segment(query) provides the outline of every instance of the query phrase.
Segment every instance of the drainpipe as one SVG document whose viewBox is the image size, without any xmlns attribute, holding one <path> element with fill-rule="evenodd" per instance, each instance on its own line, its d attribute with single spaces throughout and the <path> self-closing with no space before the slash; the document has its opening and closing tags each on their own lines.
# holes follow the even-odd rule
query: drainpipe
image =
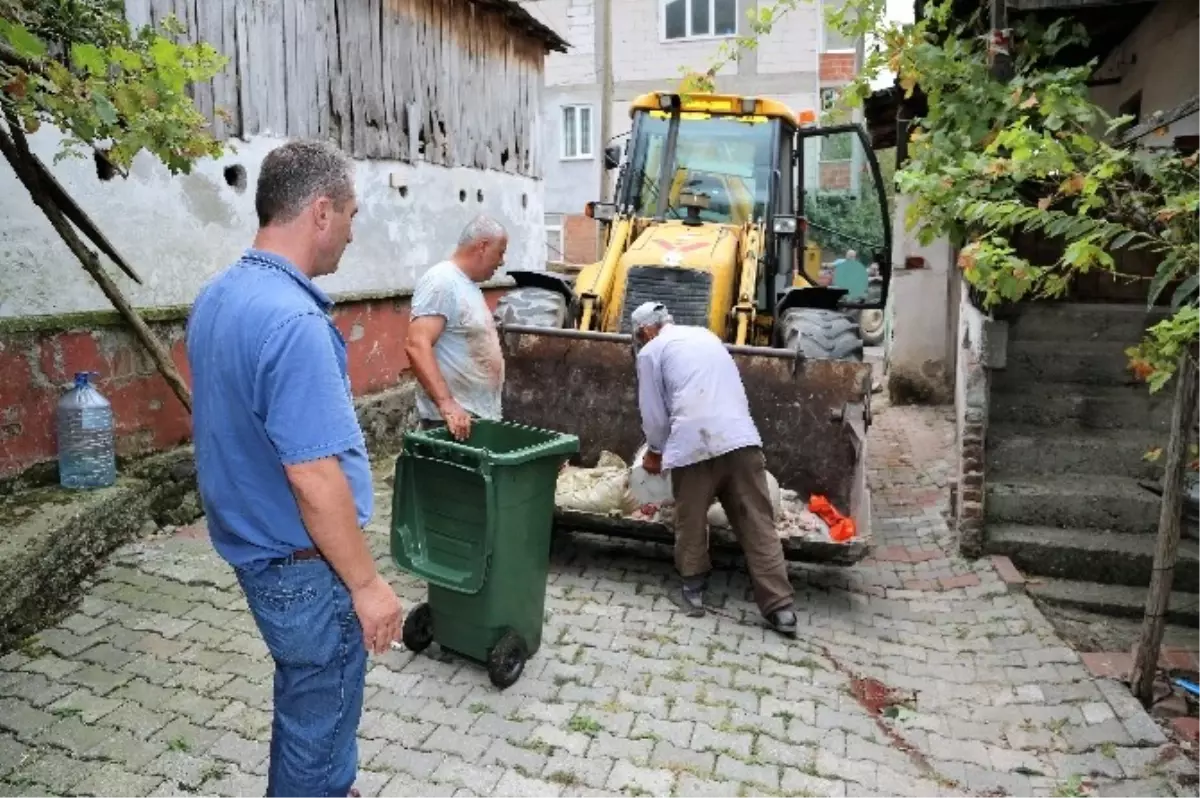
<svg viewBox="0 0 1200 798">
<path fill-rule="evenodd" d="M 600 84 L 600 106 L 599 110 L 601 150 L 597 158 L 600 175 L 599 185 L 601 190 L 599 199 L 606 201 L 612 200 L 613 187 L 612 174 L 605 166 L 604 148 L 607 147 L 612 135 L 613 81 L 612 58 L 612 0 L 594 0 L 596 67 Z M 598 234 L 596 245 L 596 258 L 603 258 L 606 242 Z"/>
</svg>

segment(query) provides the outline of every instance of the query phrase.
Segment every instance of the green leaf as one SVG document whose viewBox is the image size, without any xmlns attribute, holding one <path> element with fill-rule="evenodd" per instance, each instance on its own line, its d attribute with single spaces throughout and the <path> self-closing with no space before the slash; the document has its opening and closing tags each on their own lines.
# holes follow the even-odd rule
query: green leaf
<svg viewBox="0 0 1200 798">
<path fill-rule="evenodd" d="M 1170 306 L 1173 311 L 1177 310 L 1194 296 L 1200 283 L 1200 274 L 1192 274 L 1188 279 L 1181 283 L 1174 293 L 1171 300 Z"/>
<path fill-rule="evenodd" d="M 71 51 L 71 59 L 76 68 L 84 70 L 89 74 L 95 76 L 107 75 L 107 61 L 105 53 L 98 47 L 92 44 L 82 43 L 72 44 Z"/>
<path fill-rule="evenodd" d="M 28 59 L 39 59 L 46 54 L 46 45 L 34 34 L 20 24 L 8 20 L 0 19 L 0 35 L 19 56 Z"/>
<path fill-rule="evenodd" d="M 1124 247 L 1138 235 L 1138 231 L 1127 231 L 1116 238 L 1109 246 L 1113 249 L 1120 249 Z"/>
<path fill-rule="evenodd" d="M 118 114 L 116 109 L 108 98 L 100 93 L 93 95 L 93 106 L 97 115 L 101 121 L 107 125 L 115 125 L 118 120 Z"/>
<path fill-rule="evenodd" d="M 1147 309 L 1152 308 L 1158 298 L 1169 282 L 1176 276 L 1183 266 L 1182 260 L 1162 262 L 1149 284 L 1147 298 Z"/>
</svg>

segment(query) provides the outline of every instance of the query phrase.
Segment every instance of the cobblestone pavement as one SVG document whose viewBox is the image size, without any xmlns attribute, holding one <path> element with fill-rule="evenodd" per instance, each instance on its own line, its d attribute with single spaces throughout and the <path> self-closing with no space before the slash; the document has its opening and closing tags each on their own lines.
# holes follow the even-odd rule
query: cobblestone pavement
<svg viewBox="0 0 1200 798">
<path fill-rule="evenodd" d="M 1024 595 L 1009 593 L 988 560 L 968 564 L 944 555 L 948 424 L 944 410 L 891 408 L 877 414 L 871 440 L 877 553 L 854 569 L 798 567 L 794 572 L 800 610 L 800 640 L 784 642 L 759 626 L 745 578 L 736 570 L 720 570 L 712 592 L 719 609 L 704 619 L 683 618 L 663 595 L 671 567 L 666 550 L 577 537 L 555 546 L 544 644 L 519 683 L 500 695 L 480 668 L 457 660 L 397 651 L 372 662 L 361 732 L 362 794 L 413 795 L 941 795 L 1195 794 L 1195 768 L 1116 682 L 1093 679 Z M 229 569 L 213 555 L 200 527 L 126 547 L 101 572 L 78 612 L 0 660 L 0 794 L 262 794 L 268 749 L 271 665 Z M 422 585 L 387 568 L 409 606 L 423 598 Z M 385 524 L 371 528 L 381 561 L 386 559 Z M 378 493 L 386 515 L 388 488 L 382 473 Z"/>
</svg>

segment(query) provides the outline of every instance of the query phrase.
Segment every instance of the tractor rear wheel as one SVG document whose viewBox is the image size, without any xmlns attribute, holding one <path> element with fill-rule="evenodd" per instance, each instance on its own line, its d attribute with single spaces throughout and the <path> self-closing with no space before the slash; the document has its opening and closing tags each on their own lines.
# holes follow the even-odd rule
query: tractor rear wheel
<svg viewBox="0 0 1200 798">
<path fill-rule="evenodd" d="M 842 312 L 832 310 L 809 308 L 793 308 L 786 311 L 780 320 L 783 346 L 802 355 L 808 359 L 824 359 L 861 362 L 863 358 L 863 341 L 859 325 Z"/>
</svg>

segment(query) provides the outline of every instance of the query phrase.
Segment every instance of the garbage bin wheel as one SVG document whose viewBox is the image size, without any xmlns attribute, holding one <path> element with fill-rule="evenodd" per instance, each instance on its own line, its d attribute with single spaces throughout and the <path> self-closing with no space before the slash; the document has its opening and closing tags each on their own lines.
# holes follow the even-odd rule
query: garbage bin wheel
<svg viewBox="0 0 1200 798">
<path fill-rule="evenodd" d="M 503 690 L 515 683 L 522 674 L 528 655 L 528 650 L 522 638 L 512 630 L 507 630 L 489 652 L 487 666 L 489 678 L 496 687 Z"/>
<path fill-rule="evenodd" d="M 404 620 L 402 632 L 402 641 L 406 649 L 415 653 L 425 650 L 433 642 L 433 622 L 431 609 L 427 603 L 421 603 L 414 608 Z"/>
</svg>

